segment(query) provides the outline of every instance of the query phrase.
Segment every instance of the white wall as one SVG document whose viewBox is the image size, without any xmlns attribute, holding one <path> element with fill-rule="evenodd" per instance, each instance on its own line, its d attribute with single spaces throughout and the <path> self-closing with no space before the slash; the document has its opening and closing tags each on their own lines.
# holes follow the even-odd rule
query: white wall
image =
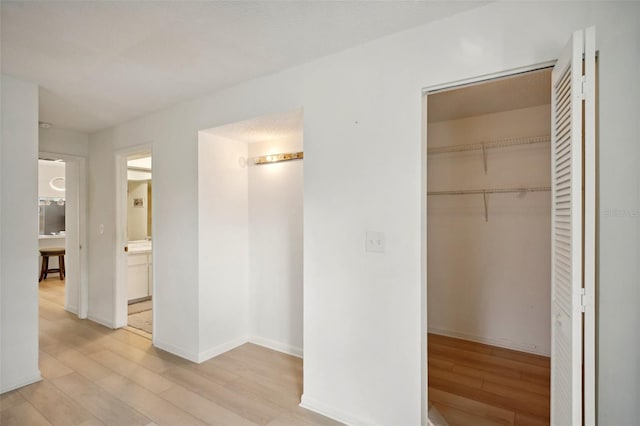
<svg viewBox="0 0 640 426">
<path fill-rule="evenodd" d="M 1 260 L 0 277 L 1 296 L 0 305 L 0 393 L 40 380 L 38 365 L 38 217 L 37 197 L 38 117 L 38 87 L 33 84 L 1 75 L 1 109 L 0 186 L 1 190 L 0 205 L 0 225 L 1 235 L 0 256 Z"/>
<path fill-rule="evenodd" d="M 39 151 L 49 153 L 64 154 L 82 157 L 88 157 L 89 153 L 89 136 L 88 134 L 72 130 L 53 127 L 48 128 L 39 128 Z"/>
<path fill-rule="evenodd" d="M 249 291 L 248 286 L 248 191 L 246 166 L 239 160 L 247 158 L 247 144 L 201 132 L 199 136 L 198 171 L 199 278 L 200 350 L 197 360 L 202 361 L 232 348 L 246 341 L 249 321 L 248 306 Z"/>
<path fill-rule="evenodd" d="M 551 213 L 550 192 L 538 192 L 522 197 L 518 194 L 488 195 L 488 222 L 486 222 L 482 195 L 462 196 L 431 196 L 428 200 L 428 267 L 428 329 L 432 332 L 550 356 L 550 305 Z M 428 191 L 493 188 L 550 186 L 550 143 L 488 150 L 488 171 L 485 175 L 481 150 L 460 153 L 431 155 L 428 161 Z M 428 123 L 428 147 L 457 145 L 512 138 L 550 135 L 550 106 L 546 105 L 461 119 Z"/>
<path fill-rule="evenodd" d="M 250 333 L 254 342 L 298 356 L 302 355 L 303 339 L 303 160 L 285 162 L 248 167 L 249 203 L 249 277 L 251 326 Z M 301 133 L 296 136 L 286 139 L 249 144 L 249 159 L 270 154 L 303 151 Z"/>
<path fill-rule="evenodd" d="M 113 314 L 114 202 L 114 167 L 110 159 L 116 150 L 150 142 L 154 148 L 155 260 L 156 298 L 159 337 L 175 352 L 197 350 L 199 337 L 197 193 L 198 131 L 247 118 L 304 107 L 305 162 L 304 169 L 304 405 L 351 423 L 392 424 L 419 424 L 425 370 L 421 358 L 425 345 L 425 325 L 422 319 L 421 248 L 421 89 L 431 86 L 555 59 L 573 30 L 596 24 L 600 54 L 600 207 L 640 210 L 640 177 L 637 115 L 640 93 L 633 83 L 640 58 L 634 42 L 640 38 L 640 5 L 633 3 L 496 3 L 420 27 L 161 111 L 92 135 L 90 145 L 92 194 L 91 217 L 91 310 L 105 318 Z M 600 424 L 632 424 L 640 415 L 638 400 L 640 379 L 634 348 L 640 347 L 637 276 L 640 247 L 638 216 L 600 218 L 598 396 Z M 364 253 L 365 230 L 386 232 L 386 253 Z M 106 227 L 104 236 L 96 233 L 100 222 Z"/>
</svg>

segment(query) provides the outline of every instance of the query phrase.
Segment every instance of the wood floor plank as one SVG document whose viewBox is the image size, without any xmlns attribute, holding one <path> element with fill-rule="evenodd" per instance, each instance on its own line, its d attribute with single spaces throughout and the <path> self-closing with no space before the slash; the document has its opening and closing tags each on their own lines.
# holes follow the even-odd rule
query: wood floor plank
<svg viewBox="0 0 640 426">
<path fill-rule="evenodd" d="M 68 395 L 76 402 L 91 413 L 101 421 L 108 425 L 145 425 L 152 420 L 144 416 L 127 404 L 121 401 L 102 389 L 92 382 L 76 373 L 72 373 L 52 380 L 53 384 Z"/>
<path fill-rule="evenodd" d="M 155 393 L 159 393 L 168 389 L 172 386 L 172 382 L 164 378 L 160 375 L 149 370 L 110 351 L 101 351 L 91 355 L 92 359 L 122 376 L 126 377 L 130 380 Z"/>
<path fill-rule="evenodd" d="M 452 362 L 457 366 L 463 366 L 488 372 L 494 374 L 516 379 L 520 379 L 522 375 L 520 370 L 506 369 L 494 364 L 490 364 L 477 360 L 470 360 L 462 358 L 455 358 L 445 354 L 441 354 L 429 351 L 428 356 L 429 361 L 435 361 L 439 362 L 441 361 Z"/>
<path fill-rule="evenodd" d="M 526 369 L 528 371 L 541 371 L 542 368 L 516 361 L 507 359 L 502 359 L 488 354 L 453 348 L 439 344 L 434 344 L 429 346 L 429 353 L 444 355 L 445 359 L 460 360 L 471 362 L 478 362 L 500 368 L 506 370 L 511 370 L 515 372 L 520 372 Z"/>
<path fill-rule="evenodd" d="M 185 367 L 205 376 L 208 380 L 224 385 L 236 380 L 241 377 L 229 369 L 221 366 L 217 364 L 215 358 L 206 362 L 199 364 L 192 363 L 185 366 Z"/>
<path fill-rule="evenodd" d="M 101 424 L 91 413 L 73 401 L 69 397 L 48 381 L 43 381 L 21 388 L 20 394 L 34 406 L 48 421 L 54 425 L 79 425 L 91 421 L 97 424 Z"/>
<path fill-rule="evenodd" d="M 267 425 L 274 426 L 278 425 L 282 426 L 287 425 L 296 426 L 300 425 L 321 426 L 343 426 L 344 424 L 311 411 L 298 406 L 287 411 L 273 420 Z"/>
<path fill-rule="evenodd" d="M 178 407 L 124 377 L 117 375 L 112 375 L 97 382 L 98 385 L 115 397 L 119 399 L 135 409 L 159 425 L 174 426 L 174 425 L 189 426 L 204 426 L 205 423 Z"/>
<path fill-rule="evenodd" d="M 108 349 L 115 353 L 148 369 L 157 373 L 162 373 L 168 369 L 177 366 L 170 361 L 164 360 L 148 352 L 129 345 L 111 337 L 108 337 Z"/>
<path fill-rule="evenodd" d="M 481 418 L 501 424 L 513 424 L 515 415 L 513 411 L 495 406 L 487 403 L 468 398 L 452 393 L 446 392 L 429 386 L 428 393 L 429 401 L 433 402 L 438 407 L 444 405 L 469 413 Z"/>
<path fill-rule="evenodd" d="M 433 367 L 432 369 L 430 366 L 429 370 L 429 380 L 434 379 L 441 379 L 453 382 L 465 386 L 479 389 L 482 387 L 483 379 L 474 377 L 467 375 L 459 374 L 455 372 L 451 371 L 443 370 Z"/>
<path fill-rule="evenodd" d="M 457 373 L 478 378 L 491 383 L 504 385 L 513 388 L 525 390 L 549 397 L 550 392 L 550 386 L 538 383 L 523 381 L 522 378 L 516 379 L 491 373 L 486 371 L 461 365 L 456 365 L 452 370 Z"/>
<path fill-rule="evenodd" d="M 69 368 L 55 358 L 44 352 L 40 350 L 39 357 L 39 367 L 43 378 L 51 379 L 69 374 L 73 372 L 73 370 Z"/>
<path fill-rule="evenodd" d="M 14 390 L 0 395 L 0 411 L 10 408 L 14 406 L 22 403 L 25 401 L 24 397 L 20 394 L 19 390 Z"/>
<path fill-rule="evenodd" d="M 3 426 L 51 426 L 51 423 L 46 420 L 29 402 L 23 400 L 23 402 L 0 412 L 0 424 Z"/>
<path fill-rule="evenodd" d="M 188 389 L 259 425 L 264 425 L 278 416 L 285 410 L 271 401 L 261 399 L 252 394 L 244 393 L 240 393 L 219 384 L 212 382 L 188 369 L 178 367 L 164 372 L 165 376 Z"/>
<path fill-rule="evenodd" d="M 545 418 L 537 417 L 529 415 L 522 413 L 516 413 L 515 426 L 549 426 L 549 419 Z"/>
<path fill-rule="evenodd" d="M 181 407 L 192 415 L 213 426 L 224 426 L 228 425 L 243 426 L 256 426 L 257 424 L 252 422 L 225 408 L 179 385 L 174 385 L 173 387 L 161 393 L 160 396 L 176 405 Z"/>
<path fill-rule="evenodd" d="M 56 358 L 79 374 L 92 381 L 96 381 L 108 376 L 113 373 L 110 370 L 92 359 L 87 355 L 80 352 L 74 349 L 67 349 L 56 354 Z"/>
<path fill-rule="evenodd" d="M 503 397 L 510 400 L 514 400 L 518 401 L 527 407 L 523 412 L 541 416 L 550 411 L 550 401 L 549 397 L 519 389 L 517 389 L 489 382 L 484 382 L 482 386 L 482 390 L 489 393 Z"/>
<path fill-rule="evenodd" d="M 469 425 L 478 426 L 512 426 L 514 422 L 509 422 L 497 421 L 493 419 L 489 419 L 461 410 L 460 409 L 443 404 L 436 403 L 435 406 L 441 414 L 451 426 L 465 426 Z"/>
</svg>

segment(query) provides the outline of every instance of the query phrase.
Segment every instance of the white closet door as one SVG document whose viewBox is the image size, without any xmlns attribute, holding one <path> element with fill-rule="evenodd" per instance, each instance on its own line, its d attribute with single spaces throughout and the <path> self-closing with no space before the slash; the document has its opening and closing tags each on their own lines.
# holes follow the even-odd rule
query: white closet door
<svg viewBox="0 0 640 426">
<path fill-rule="evenodd" d="M 593 214 L 591 182 L 595 180 L 595 163 L 584 157 L 585 153 L 595 155 L 593 136 L 591 141 L 585 140 L 584 129 L 595 123 L 595 116 L 582 115 L 588 112 L 584 107 L 586 80 L 595 78 L 595 74 L 590 71 L 588 76 L 583 73 L 585 46 L 585 36 L 583 31 L 576 31 L 554 67 L 552 74 L 552 243 L 552 310 L 551 383 L 551 424 L 556 425 L 581 425 L 583 421 L 583 318 L 585 287 L 585 275 L 592 279 L 593 258 L 585 250 L 585 244 L 593 251 L 590 241 L 593 233 L 585 229 L 585 222 L 591 227 Z M 584 400 L 584 408 L 593 407 L 593 402 Z M 585 336 L 584 341 L 592 342 L 591 336 Z M 591 418 L 590 414 L 585 412 L 585 419 Z M 585 347 L 585 353 L 593 350 Z M 589 212 L 585 216 L 585 206 Z M 589 188 L 583 186 L 588 182 Z"/>
</svg>

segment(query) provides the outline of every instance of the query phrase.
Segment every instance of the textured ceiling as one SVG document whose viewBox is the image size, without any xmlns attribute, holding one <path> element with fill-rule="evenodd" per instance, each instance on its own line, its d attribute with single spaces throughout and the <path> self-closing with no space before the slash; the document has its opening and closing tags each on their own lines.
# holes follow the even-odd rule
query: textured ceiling
<svg viewBox="0 0 640 426">
<path fill-rule="evenodd" d="M 551 103 L 551 68 L 525 73 L 510 77 L 492 80 L 480 84 L 476 84 L 437 93 L 428 96 L 428 122 L 433 122 L 456 119 L 517 109 L 549 104 Z"/>
<path fill-rule="evenodd" d="M 206 130 L 205 132 L 221 137 L 249 143 L 286 140 L 297 139 L 302 139 L 303 125 L 303 111 L 301 109 L 293 111 L 279 114 L 267 115 L 244 121 L 229 124 Z"/>
<path fill-rule="evenodd" d="M 59 127 L 91 132 L 188 99 L 360 44 L 373 39 L 480 6 L 484 2 L 410 1 L 299 1 L 85 1 L 1 2 L 1 30 L 2 72 L 40 84 L 40 119 Z"/>
</svg>

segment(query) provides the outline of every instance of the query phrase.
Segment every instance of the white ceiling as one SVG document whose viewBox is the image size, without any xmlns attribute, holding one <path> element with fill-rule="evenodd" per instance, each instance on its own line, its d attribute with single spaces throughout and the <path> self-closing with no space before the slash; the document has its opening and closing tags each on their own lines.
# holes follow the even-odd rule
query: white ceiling
<svg viewBox="0 0 640 426">
<path fill-rule="evenodd" d="M 247 143 L 265 142 L 297 139 L 301 140 L 303 131 L 303 111 L 301 109 L 278 114 L 262 116 L 247 120 L 233 123 L 205 130 L 205 132 L 221 137 Z"/>
<path fill-rule="evenodd" d="M 38 83 L 40 87 L 40 120 L 53 123 L 57 127 L 92 132 L 212 91 L 298 64 L 421 24 L 440 19 L 483 4 L 485 2 L 409 1 L 300 1 L 83 1 L 1 2 L 1 30 L 2 72 Z"/>
<path fill-rule="evenodd" d="M 433 94 L 428 96 L 428 122 L 433 122 L 457 119 L 530 107 L 551 104 L 551 68 L 520 74 L 462 87 Z"/>
</svg>

